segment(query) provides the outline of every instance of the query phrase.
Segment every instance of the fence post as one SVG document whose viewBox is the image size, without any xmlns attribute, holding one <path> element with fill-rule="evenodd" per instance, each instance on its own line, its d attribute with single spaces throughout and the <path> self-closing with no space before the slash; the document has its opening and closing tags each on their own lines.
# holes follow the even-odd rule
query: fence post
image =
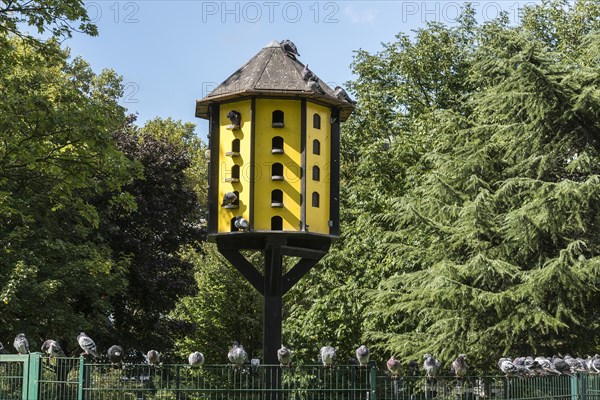
<svg viewBox="0 0 600 400">
<path fill-rule="evenodd" d="M 38 399 L 39 393 L 39 382 L 41 378 L 41 353 L 35 353 L 29 354 L 29 364 L 27 376 L 27 393 L 28 399 Z"/>
<path fill-rule="evenodd" d="M 85 369 L 84 357 L 80 355 L 79 363 L 79 367 L 78 388 L 78 400 L 83 400 L 83 390 L 84 386 L 85 374 L 84 367 Z"/>
<path fill-rule="evenodd" d="M 578 400 L 578 379 L 577 374 L 575 374 L 570 377 L 571 395 L 571 400 Z"/>
<path fill-rule="evenodd" d="M 376 400 L 377 394 L 377 370 L 375 366 L 371 364 L 370 375 L 370 396 L 369 400 Z"/>
</svg>

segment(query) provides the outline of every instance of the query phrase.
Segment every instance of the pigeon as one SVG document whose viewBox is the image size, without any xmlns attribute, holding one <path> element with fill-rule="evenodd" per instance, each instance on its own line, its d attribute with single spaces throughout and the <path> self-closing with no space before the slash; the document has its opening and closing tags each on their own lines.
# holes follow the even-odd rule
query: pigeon
<svg viewBox="0 0 600 400">
<path fill-rule="evenodd" d="M 571 369 L 570 365 L 561 358 L 556 356 L 554 356 L 551 361 L 555 369 L 564 375 L 572 376 Z"/>
<path fill-rule="evenodd" d="M 224 206 L 232 204 L 238 199 L 237 195 L 233 192 L 226 192 L 224 195 L 222 204 L 220 205 L 223 206 Z"/>
<path fill-rule="evenodd" d="M 581 366 L 581 365 L 578 360 L 574 358 L 569 355 L 565 355 L 564 360 L 569 366 L 570 368 L 571 373 L 576 373 L 574 372 L 582 371 Z"/>
<path fill-rule="evenodd" d="M 511 359 L 502 357 L 504 358 L 499 358 L 498 365 L 500 369 L 506 376 L 506 377 L 513 376 L 518 376 L 520 377 L 519 373 L 519 369 L 514 364 Z"/>
<path fill-rule="evenodd" d="M 343 88 L 339 86 L 335 86 L 334 93 L 336 97 L 337 98 L 344 101 L 348 102 L 352 104 L 356 104 L 357 102 L 351 98 Z"/>
<path fill-rule="evenodd" d="M 575 359 L 580 363 L 580 367 L 579 371 L 584 372 L 590 371 L 589 370 L 586 360 L 582 358 L 579 357 Z"/>
<path fill-rule="evenodd" d="M 228 359 L 234 366 L 238 367 L 242 365 L 247 359 L 247 354 L 242 345 L 238 344 L 238 342 L 234 341 L 232 346 L 228 353 Z"/>
<path fill-rule="evenodd" d="M 304 68 L 301 73 L 301 76 L 304 81 L 314 80 L 318 81 L 318 77 L 317 79 L 315 75 L 308 67 L 308 64 L 304 66 Z"/>
<path fill-rule="evenodd" d="M 114 368 L 116 369 L 121 368 L 123 364 L 122 360 L 124 351 L 122 347 L 118 345 L 113 345 L 108 349 L 107 353 L 109 360 Z"/>
<path fill-rule="evenodd" d="M 97 348 L 96 345 L 92 339 L 87 335 L 83 332 L 81 332 L 79 336 L 78 334 L 77 340 L 80 346 L 83 350 L 85 355 L 86 354 L 90 354 L 94 357 L 96 358 L 100 358 L 100 354 L 97 352 Z"/>
<path fill-rule="evenodd" d="M 282 345 L 282 346 L 277 352 L 277 356 L 278 360 L 280 363 L 280 367 L 289 367 L 291 364 L 291 350 Z"/>
<path fill-rule="evenodd" d="M 466 376 L 468 366 L 465 361 L 466 355 L 464 354 L 460 354 L 452 363 L 452 371 L 453 369 L 455 375 L 459 378 Z"/>
<path fill-rule="evenodd" d="M 188 356 L 188 360 L 190 367 L 195 368 L 195 367 L 199 367 L 203 365 L 205 360 L 203 354 L 197 351 L 195 351 Z"/>
<path fill-rule="evenodd" d="M 5 354 L 9 354 L 9 352 L 5 349 L 4 345 L 0 342 L 0 355 Z"/>
<path fill-rule="evenodd" d="M 63 357 L 66 355 L 65 354 L 58 342 L 51 339 L 49 339 L 45 341 L 41 347 L 42 352 L 48 353 L 47 354 L 51 357 Z"/>
<path fill-rule="evenodd" d="M 426 375 L 428 379 L 432 379 L 433 377 L 434 379 L 437 374 L 437 370 L 441 367 L 441 362 L 429 354 L 425 354 L 424 357 L 424 361 L 423 365 L 426 372 Z"/>
<path fill-rule="evenodd" d="M 600 356 L 597 354 L 591 358 L 591 360 L 589 370 L 591 372 L 600 373 Z"/>
<path fill-rule="evenodd" d="M 363 344 L 358 348 L 356 350 L 356 357 L 360 365 L 361 366 L 365 366 L 368 364 L 369 360 L 370 353 L 368 348 Z"/>
<path fill-rule="evenodd" d="M 332 366 L 334 360 L 336 356 L 336 350 L 334 347 L 330 346 L 324 346 L 320 349 L 320 353 L 319 353 L 323 366 Z"/>
<path fill-rule="evenodd" d="M 249 224 L 248 220 L 247 220 L 241 216 L 236 216 L 234 221 L 234 225 L 238 230 L 245 231 L 249 229 Z"/>
<path fill-rule="evenodd" d="M 238 129 L 241 125 L 241 114 L 234 110 L 228 111 L 227 118 L 231 121 L 231 125 L 228 126 L 228 128 L 233 129 Z"/>
<path fill-rule="evenodd" d="M 308 80 L 307 85 L 313 92 L 320 94 L 325 94 L 325 92 L 324 90 L 318 82 L 318 81 L 313 78 L 313 79 Z"/>
<path fill-rule="evenodd" d="M 160 356 L 161 356 L 159 352 L 155 350 L 149 350 L 147 353 L 147 357 L 148 363 L 152 365 L 153 367 L 157 367 L 159 365 L 160 361 Z"/>
<path fill-rule="evenodd" d="M 19 354 L 28 354 L 29 352 L 29 344 L 24 334 L 20 332 L 15 338 L 13 344 L 14 348 L 16 349 Z"/>
<path fill-rule="evenodd" d="M 287 39 L 280 42 L 280 45 L 283 50 L 286 54 L 288 56 L 294 60 L 296 60 L 296 56 L 300 56 L 294 43 Z"/>
<path fill-rule="evenodd" d="M 397 360 L 394 356 L 390 356 L 392 357 L 386 363 L 388 370 L 389 370 L 392 377 L 396 377 L 399 375 L 400 371 L 400 367 L 401 365 L 399 360 Z"/>
<path fill-rule="evenodd" d="M 551 361 L 544 357 L 536 357 L 535 360 L 539 364 L 546 374 L 549 373 L 557 375 L 561 374 L 554 366 Z"/>
</svg>

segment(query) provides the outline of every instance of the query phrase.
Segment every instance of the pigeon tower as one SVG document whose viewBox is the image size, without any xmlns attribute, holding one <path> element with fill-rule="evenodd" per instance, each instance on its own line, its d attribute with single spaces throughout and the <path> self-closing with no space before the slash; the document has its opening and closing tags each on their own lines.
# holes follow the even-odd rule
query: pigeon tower
<svg viewBox="0 0 600 400">
<path fill-rule="evenodd" d="M 220 251 L 265 298 L 264 342 L 265 362 L 276 364 L 278 347 L 281 343 L 281 297 L 326 254 L 333 240 L 339 237 L 339 149 L 340 123 L 346 120 L 353 111 L 355 103 L 342 88 L 332 89 L 313 71 L 300 61 L 298 51 L 292 41 L 271 42 L 205 97 L 196 102 L 196 117 L 209 120 L 209 184 L 208 229 L 209 240 L 216 243 Z M 241 255 L 242 250 L 264 251 L 265 255 L 265 276 Z M 282 256 L 301 257 L 297 265 L 288 271 L 282 271 Z"/>
</svg>

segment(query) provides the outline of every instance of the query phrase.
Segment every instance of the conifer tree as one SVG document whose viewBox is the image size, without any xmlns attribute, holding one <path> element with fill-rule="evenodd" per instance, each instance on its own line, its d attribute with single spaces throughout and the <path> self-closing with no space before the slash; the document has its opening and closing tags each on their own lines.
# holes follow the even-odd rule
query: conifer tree
<svg viewBox="0 0 600 400">
<path fill-rule="evenodd" d="M 368 337 L 385 349 L 407 359 L 430 351 L 447 360 L 466 352 L 479 368 L 492 367 L 503 354 L 588 354 L 599 344 L 591 339 L 598 328 L 600 241 L 598 233 L 600 202 L 599 152 L 600 118 L 600 82 L 598 33 L 593 31 L 575 41 L 567 35 L 561 40 L 570 41 L 568 52 L 559 42 L 549 47 L 535 37 L 541 26 L 528 25 L 510 28 L 498 21 L 481 28 L 468 79 L 473 90 L 463 108 L 436 109 L 438 125 L 430 132 L 435 138 L 432 150 L 419 161 L 429 167 L 425 174 L 413 177 L 417 183 L 405 194 L 390 200 L 386 211 L 373 218 L 388 227 L 385 239 L 400 268 L 370 294 L 373 301 Z M 580 11 L 583 2 L 578 2 L 571 8 L 561 8 L 567 20 Z M 525 17 L 544 11 L 533 7 Z"/>
</svg>

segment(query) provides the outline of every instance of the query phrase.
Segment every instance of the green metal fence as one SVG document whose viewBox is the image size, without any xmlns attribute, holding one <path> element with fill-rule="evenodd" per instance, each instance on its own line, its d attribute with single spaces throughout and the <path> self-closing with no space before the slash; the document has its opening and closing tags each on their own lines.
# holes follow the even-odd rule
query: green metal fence
<svg viewBox="0 0 600 400">
<path fill-rule="evenodd" d="M 600 400 L 600 374 L 578 374 L 574 376 L 543 376 L 523 378 L 489 377 L 468 377 L 458 380 L 453 377 L 440 377 L 431 381 L 418 376 L 391 377 L 374 366 L 364 367 L 344 365 L 327 368 L 317 365 L 306 365 L 289 368 L 265 365 L 237 368 L 227 365 L 210 365 L 194 369 L 184 365 L 162 365 L 156 368 L 145 364 L 128 364 L 118 370 L 107 364 L 87 363 L 84 358 L 47 358 L 38 353 L 26 356 L 10 355 L 0 356 L 0 400 L 216 400 L 381 400 L 534 400 Z"/>
</svg>

